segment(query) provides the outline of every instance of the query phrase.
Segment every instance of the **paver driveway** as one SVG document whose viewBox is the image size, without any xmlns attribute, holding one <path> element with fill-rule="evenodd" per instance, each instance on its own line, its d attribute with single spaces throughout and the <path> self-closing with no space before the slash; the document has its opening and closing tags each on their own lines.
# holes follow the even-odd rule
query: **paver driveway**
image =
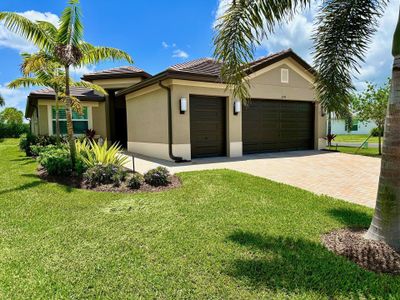
<svg viewBox="0 0 400 300">
<path fill-rule="evenodd" d="M 243 172 L 301 188 L 319 194 L 323 194 L 348 201 L 368 206 L 374 208 L 380 168 L 380 158 L 375 158 L 341 153 L 317 151 L 297 151 L 269 154 L 248 155 L 237 159 L 221 158 L 197 159 L 190 163 L 178 164 L 157 160 L 143 158 L 135 158 L 135 167 L 137 171 L 142 173 L 151 168 L 161 165 L 166 166 L 173 173 L 188 171 L 226 168 Z M 126 166 L 131 166 L 133 162 L 129 162 Z"/>
</svg>

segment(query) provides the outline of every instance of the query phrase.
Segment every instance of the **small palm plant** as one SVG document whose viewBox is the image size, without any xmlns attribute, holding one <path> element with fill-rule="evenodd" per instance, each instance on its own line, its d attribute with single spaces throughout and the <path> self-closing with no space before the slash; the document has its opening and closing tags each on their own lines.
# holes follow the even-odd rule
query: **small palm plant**
<svg viewBox="0 0 400 300">
<path fill-rule="evenodd" d="M 80 158 L 88 168 L 90 168 L 100 164 L 104 166 L 113 165 L 117 166 L 122 167 L 128 162 L 128 157 L 121 153 L 122 147 L 117 143 L 115 143 L 109 147 L 108 146 L 107 139 L 101 146 L 100 144 L 90 140 L 84 139 L 83 141 L 79 140 L 76 141 L 76 146 L 77 152 Z"/>
<path fill-rule="evenodd" d="M 99 47 L 91 45 L 83 40 L 83 28 L 81 12 L 79 4 L 79 0 L 70 0 L 68 5 L 64 10 L 61 16 L 59 26 L 57 27 L 50 23 L 45 21 L 34 22 L 15 12 L 0 12 L 0 19 L 6 28 L 24 37 L 38 47 L 43 52 L 43 59 L 39 59 L 36 63 L 43 64 L 45 60 L 44 56 L 50 57 L 52 61 L 56 61 L 63 66 L 65 77 L 65 99 L 68 139 L 70 147 L 72 166 L 75 167 L 76 150 L 73 132 L 72 113 L 73 99 L 70 93 L 70 67 L 80 67 L 87 64 L 94 64 L 104 60 L 125 60 L 131 63 L 133 62 L 130 56 L 125 52 L 118 49 L 107 47 Z"/>
</svg>

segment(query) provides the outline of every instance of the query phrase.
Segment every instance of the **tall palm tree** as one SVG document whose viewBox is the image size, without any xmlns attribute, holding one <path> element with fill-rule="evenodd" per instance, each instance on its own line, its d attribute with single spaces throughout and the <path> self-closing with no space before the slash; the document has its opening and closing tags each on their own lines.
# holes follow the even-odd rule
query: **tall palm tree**
<svg viewBox="0 0 400 300">
<path fill-rule="evenodd" d="M 349 107 L 351 95 L 354 89 L 351 78 L 351 70 L 358 70 L 367 50 L 368 46 L 386 7 L 388 0 L 327 0 L 322 2 L 316 20 L 316 28 L 313 37 L 315 51 L 314 56 L 314 66 L 317 71 L 316 86 L 316 91 L 324 109 L 329 112 L 339 113 Z M 215 56 L 225 64 L 220 74 L 226 82 L 232 87 L 234 95 L 244 99 L 248 98 L 248 85 L 246 81 L 246 65 L 253 59 L 255 47 L 274 30 L 275 26 L 289 20 L 301 9 L 308 7 L 312 0 L 233 0 L 228 6 L 226 13 L 220 18 L 216 27 L 215 46 Z M 400 19 L 397 24 L 393 39 L 392 54 L 394 58 L 392 74 L 392 90 L 389 102 L 385 127 L 382 162 L 377 199 L 374 217 L 366 237 L 370 239 L 384 241 L 394 248 L 400 250 L 400 92 Z"/>
<path fill-rule="evenodd" d="M 118 49 L 107 47 L 97 47 L 88 43 L 83 40 L 83 25 L 81 19 L 82 18 L 78 0 L 70 0 L 68 5 L 64 10 L 61 16 L 58 28 L 52 24 L 44 21 L 34 22 L 14 12 L 0 12 L 0 19 L 6 28 L 24 37 L 36 45 L 44 53 L 63 66 L 65 74 L 65 100 L 68 138 L 69 142 L 72 164 L 74 167 L 76 156 L 76 151 L 73 133 L 72 112 L 73 99 L 70 94 L 70 66 L 79 67 L 88 64 L 95 64 L 102 60 L 125 60 L 132 64 L 132 58 L 125 52 Z"/>
<path fill-rule="evenodd" d="M 55 94 L 56 129 L 57 144 L 61 143 L 60 142 L 59 107 L 59 100 L 64 100 L 65 96 L 65 75 L 60 64 L 55 61 L 52 61 L 42 53 L 39 52 L 34 54 L 22 53 L 23 61 L 21 66 L 21 70 L 24 76 L 14 80 L 8 84 L 8 87 L 14 89 L 23 87 L 23 88 L 35 86 L 41 86 L 48 87 L 54 90 Z M 102 87 L 92 83 L 84 81 L 75 82 L 71 77 L 69 80 L 72 86 L 89 88 L 94 90 L 103 94 L 108 94 Z M 81 110 L 80 102 L 75 97 L 71 97 L 72 101 L 72 106 L 76 111 L 80 112 Z"/>
<path fill-rule="evenodd" d="M 0 107 L 5 105 L 5 101 L 1 94 L 0 95 Z"/>
</svg>

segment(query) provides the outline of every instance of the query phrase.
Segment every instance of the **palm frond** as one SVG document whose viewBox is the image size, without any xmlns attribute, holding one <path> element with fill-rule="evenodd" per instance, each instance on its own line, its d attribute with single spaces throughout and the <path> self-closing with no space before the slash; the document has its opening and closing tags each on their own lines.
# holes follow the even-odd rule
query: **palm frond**
<svg viewBox="0 0 400 300">
<path fill-rule="evenodd" d="M 9 30 L 25 38 L 32 43 L 38 47 L 43 49 L 47 49 L 51 48 L 51 40 L 49 37 L 47 32 L 36 23 L 21 15 L 17 13 L 11 12 L 0 12 L 0 21 L 3 21 L 5 27 Z"/>
<path fill-rule="evenodd" d="M 124 60 L 130 63 L 133 63 L 131 56 L 127 53 L 121 50 L 115 48 L 107 47 L 93 46 L 87 43 L 81 43 L 80 46 L 83 56 L 81 60 L 81 64 L 94 64 L 106 60 Z"/>
<path fill-rule="evenodd" d="M 78 82 L 72 81 L 71 82 L 71 86 L 80 87 L 85 87 L 83 88 L 91 89 L 104 95 L 108 95 L 107 91 L 102 87 L 98 85 L 85 81 L 81 80 L 83 81 L 76 81 Z"/>
<path fill-rule="evenodd" d="M 34 86 L 47 86 L 47 83 L 38 78 L 27 77 L 23 77 L 14 80 L 7 84 L 7 87 L 13 89 L 22 88 L 26 88 Z"/>
<path fill-rule="evenodd" d="M 236 0 L 230 4 L 225 14 L 217 20 L 216 33 L 214 40 L 215 49 L 214 56 L 223 63 L 221 74 L 222 79 L 233 89 L 234 96 L 246 101 L 248 95 L 248 83 L 245 81 L 247 64 L 254 59 L 254 54 L 255 46 L 259 44 L 261 39 L 274 31 L 275 26 L 290 19 L 299 7 L 304 7 L 312 1 L 310 0 L 273 0 L 269 1 L 261 0 Z"/>
<path fill-rule="evenodd" d="M 5 105 L 5 101 L 1 94 L 0 95 L 0 106 L 4 106 Z"/>
<path fill-rule="evenodd" d="M 53 24 L 49 22 L 45 21 L 39 21 L 41 20 L 37 21 L 36 22 L 41 29 L 46 32 L 48 37 L 51 41 L 52 44 L 55 45 L 56 39 L 58 32 L 58 31 L 57 27 Z"/>
<path fill-rule="evenodd" d="M 318 73 L 316 90 L 322 105 L 326 111 L 335 112 L 337 115 L 346 114 L 351 100 L 351 93 L 355 90 L 352 81 L 352 69 L 357 72 L 378 25 L 378 18 L 382 16 L 383 11 L 388 1 L 368 0 L 331 0 L 329 1 L 324 1 L 316 22 L 317 27 L 313 35 L 315 50 L 315 67 Z"/>
<path fill-rule="evenodd" d="M 57 39 L 57 43 L 63 45 L 70 45 L 77 46 L 81 40 L 83 36 L 83 25 L 81 21 L 81 12 L 78 0 L 70 0 L 68 5 L 63 12 L 60 19 L 60 24 Z"/>
<path fill-rule="evenodd" d="M 39 51 L 39 52 L 31 54 L 29 53 L 22 53 L 21 55 L 23 58 L 23 62 L 21 65 L 21 72 L 22 72 L 24 76 L 26 76 L 39 70 L 47 69 L 51 69 L 54 67 L 51 65 L 56 64 L 56 62 L 52 56 L 43 51 Z"/>
</svg>

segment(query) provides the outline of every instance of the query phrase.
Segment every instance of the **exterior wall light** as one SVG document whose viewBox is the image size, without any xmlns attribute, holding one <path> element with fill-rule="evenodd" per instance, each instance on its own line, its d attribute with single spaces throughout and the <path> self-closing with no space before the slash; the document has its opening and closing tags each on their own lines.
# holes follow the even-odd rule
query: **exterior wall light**
<svg viewBox="0 0 400 300">
<path fill-rule="evenodd" d="M 234 102 L 234 114 L 236 115 L 240 113 L 241 111 L 241 102 L 237 100 L 235 101 Z"/>
<path fill-rule="evenodd" d="M 187 99 L 183 97 L 180 100 L 180 113 L 183 114 L 187 111 Z"/>
</svg>

